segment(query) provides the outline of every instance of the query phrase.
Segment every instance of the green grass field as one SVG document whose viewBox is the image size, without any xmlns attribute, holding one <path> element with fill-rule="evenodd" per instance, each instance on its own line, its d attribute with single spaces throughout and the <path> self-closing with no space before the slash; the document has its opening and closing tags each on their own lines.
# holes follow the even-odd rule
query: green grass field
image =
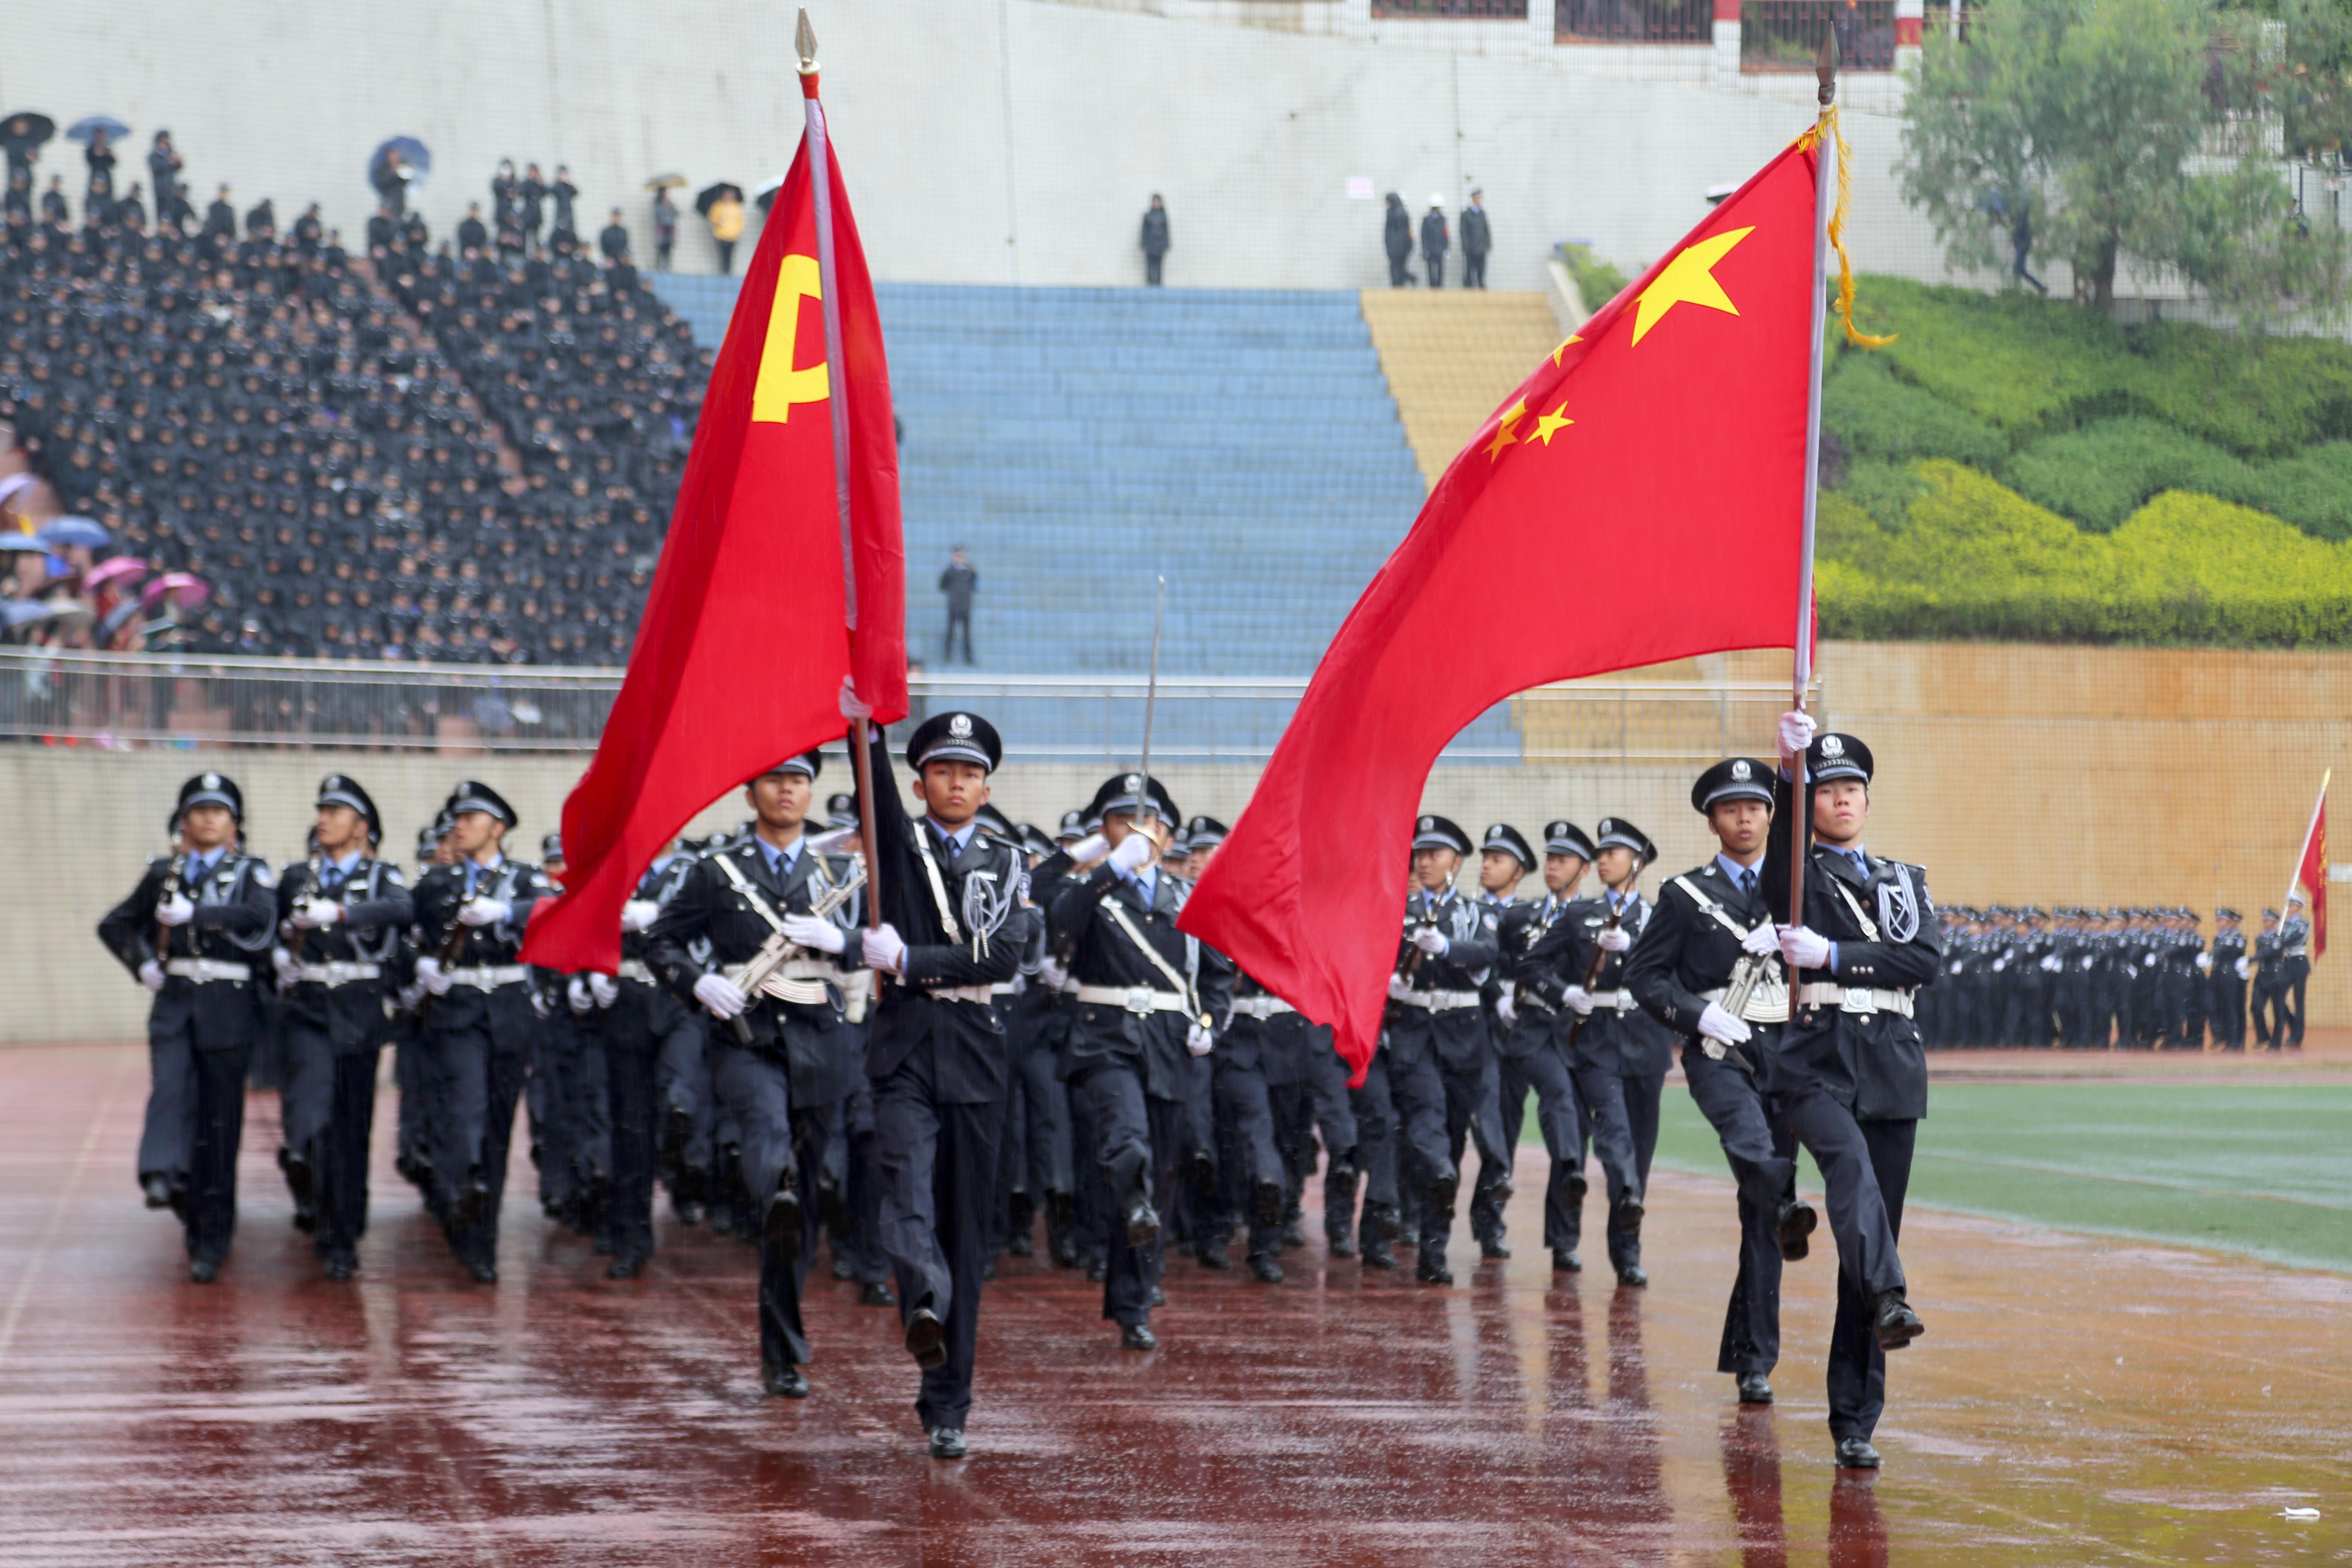
<svg viewBox="0 0 2352 1568">
<path fill-rule="evenodd" d="M 1931 1092 L 1929 1119 L 1922 1124 L 1909 1203 L 2063 1228 L 2229 1250 L 2294 1266 L 2352 1271 L 2352 1084 L 2273 1086 L 2073 1082 L 1937 1084 Z M 1728 1174 L 1715 1137 L 1684 1089 L 1668 1086 L 1657 1162 L 1673 1169 Z M 1820 1190 L 1809 1160 L 1801 1179 L 1809 1195 Z"/>
</svg>

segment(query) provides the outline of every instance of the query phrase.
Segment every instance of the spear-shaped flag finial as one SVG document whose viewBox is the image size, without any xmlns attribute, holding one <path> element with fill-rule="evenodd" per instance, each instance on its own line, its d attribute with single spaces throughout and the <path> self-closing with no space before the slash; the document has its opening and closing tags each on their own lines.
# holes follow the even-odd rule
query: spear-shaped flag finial
<svg viewBox="0 0 2352 1568">
<path fill-rule="evenodd" d="M 799 9 L 795 36 L 795 45 L 799 59 L 799 71 L 804 75 L 815 75 L 818 70 L 815 37 L 806 8 Z"/>
<path fill-rule="evenodd" d="M 1815 69 L 1818 83 L 1817 97 L 1820 106 L 1825 109 L 1832 105 L 1836 86 L 1836 78 L 1841 62 L 1841 53 L 1833 19 L 1825 29 L 1824 36 L 1816 58 Z"/>
</svg>

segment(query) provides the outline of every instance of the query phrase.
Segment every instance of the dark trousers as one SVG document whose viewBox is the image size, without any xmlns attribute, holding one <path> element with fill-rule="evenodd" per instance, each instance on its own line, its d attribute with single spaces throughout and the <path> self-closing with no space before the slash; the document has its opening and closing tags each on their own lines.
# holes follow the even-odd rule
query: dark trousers
<svg viewBox="0 0 2352 1568">
<path fill-rule="evenodd" d="M 316 1225 L 314 1247 L 320 1259 L 356 1262 L 356 1247 L 367 1226 L 370 1154 L 380 1048 L 370 1047 L 332 1054 L 330 1066 L 329 1114 L 308 1148 L 313 1171 Z"/>
<path fill-rule="evenodd" d="M 1473 1234 L 1482 1239 L 1500 1237 L 1502 1200 L 1496 1193 L 1508 1194 L 1510 1166 L 1501 1127 L 1497 1061 L 1488 1047 L 1469 1063 L 1457 1067 L 1439 1062 L 1439 1075 L 1444 1095 L 1444 1116 L 1447 1149 L 1454 1169 L 1460 1171 L 1465 1148 L 1475 1145 L 1481 1163 L 1469 1206 Z M 1443 1263 L 1454 1216 L 1452 1209 L 1426 1203 L 1421 1227 L 1421 1249 L 1423 1258 Z"/>
<path fill-rule="evenodd" d="M 837 1258 L 846 1254 L 854 1279 L 861 1284 L 880 1284 L 889 1277 L 889 1266 L 879 1238 L 881 1188 L 874 1100 L 870 1087 L 861 1082 L 843 1103 L 842 1144 L 847 1160 L 842 1186 L 847 1229 L 846 1245 L 838 1235 L 834 1243 Z"/>
<path fill-rule="evenodd" d="M 2280 994 L 2280 1001 L 2284 1013 L 2282 1026 L 2285 1033 L 2285 1043 L 2300 1048 L 2304 1042 L 2305 1020 L 2305 994 L 2308 977 L 2307 973 L 2291 973 Z"/>
<path fill-rule="evenodd" d="M 2216 1046 L 2224 1049 L 2242 1049 L 2245 1042 L 2246 1019 L 2244 983 L 2232 973 L 2210 981 L 2208 1010 L 2212 1037 Z"/>
<path fill-rule="evenodd" d="M 730 240 L 714 239 L 714 247 L 718 258 L 719 272 L 723 276 L 731 275 L 731 263 L 736 242 Z"/>
<path fill-rule="evenodd" d="M 517 1106 L 524 1089 L 530 1058 L 530 1041 L 495 1035 L 487 1021 L 456 1029 L 427 1028 L 426 1047 L 435 1062 L 435 1076 L 446 1091 L 442 1146 L 434 1162 L 436 1175 L 452 1206 L 451 1244 L 459 1259 L 468 1264 L 494 1264 Z M 488 1192 L 471 1219 L 457 1217 L 455 1208 L 476 1173 Z"/>
<path fill-rule="evenodd" d="M 896 1276 L 902 1321 L 917 1308 L 928 1308 L 943 1319 L 948 1360 L 943 1366 L 923 1372 L 917 1410 L 926 1430 L 941 1426 L 963 1427 L 971 1405 L 990 1200 L 992 1194 L 1003 1110 L 1001 1101 L 965 1103 L 941 1101 L 937 1095 L 928 1047 L 917 1047 L 895 1071 L 874 1085 L 877 1167 L 882 1180 L 878 1233 Z"/>
<path fill-rule="evenodd" d="M 1769 1373 L 1777 1363 L 1780 1343 L 1780 1296 L 1782 1265 L 1777 1236 L 1780 1203 L 1794 1196 L 1795 1142 L 1749 1074 L 1729 1060 L 1711 1060 L 1696 1043 L 1685 1046 L 1682 1059 L 1691 1096 L 1716 1131 L 1738 1186 L 1737 1205 L 1741 1229 L 1739 1264 L 1727 1309 L 1717 1371 L 1728 1373 Z M 1751 1040 L 1748 1051 L 1759 1057 L 1769 1053 L 1769 1043 Z"/>
<path fill-rule="evenodd" d="M 1095 1136 L 1095 1154 L 1109 1205 L 1103 1318 L 1128 1326 L 1149 1322 L 1151 1291 L 1163 1276 L 1167 1219 L 1173 1204 L 1178 1150 L 1184 1136 L 1185 1103 L 1147 1096 L 1139 1069 L 1118 1062 L 1088 1068 L 1073 1084 L 1087 1103 Z M 1163 1221 L 1160 1236 L 1141 1248 L 1129 1245 L 1123 1215 L 1139 1188 L 1150 1197 Z"/>
<path fill-rule="evenodd" d="M 193 1051 L 194 1115 L 185 1222 L 187 1252 L 192 1261 L 224 1262 L 229 1251 L 236 1219 L 236 1169 L 241 1141 L 246 1080 L 251 1051 L 249 1043 Z"/>
<path fill-rule="evenodd" d="M 1444 258 L 1442 254 L 1424 253 L 1423 258 L 1428 285 L 1433 289 L 1443 288 Z"/>
<path fill-rule="evenodd" d="M 1833 1438 L 1871 1437 L 1885 1405 L 1885 1356 L 1876 1341 L 1871 1304 L 1883 1291 L 1906 1288 L 1896 1247 L 1917 1126 L 1914 1121 L 1857 1120 L 1848 1108 L 1816 1089 L 1780 1098 L 1782 1115 L 1798 1140 L 1812 1155 L 1823 1176 L 1828 1215 L 1839 1255 L 1837 1307 L 1828 1361 L 1829 1424 Z"/>
<path fill-rule="evenodd" d="M 969 605 L 960 605 L 950 600 L 947 612 L 946 631 L 942 647 L 940 662 L 944 665 L 953 662 L 958 632 L 961 631 L 964 662 L 968 665 L 974 664 L 971 631 L 971 608 Z"/>
<path fill-rule="evenodd" d="M 1280 1209 L 1287 1195 L 1286 1167 L 1277 1142 L 1270 1091 L 1258 1067 L 1237 1067 L 1212 1057 L 1219 1185 L 1217 1210 L 1208 1226 L 1211 1235 L 1223 1239 L 1238 1224 L 1247 1226 L 1249 1257 L 1275 1257 L 1280 1250 Z M 1270 1221 L 1265 1211 L 1270 1206 L 1275 1212 Z"/>
<path fill-rule="evenodd" d="M 1396 1145 L 1398 1121 L 1389 1079 L 1389 1052 L 1383 1047 L 1377 1050 L 1367 1068 L 1363 1084 L 1347 1089 L 1348 1109 L 1356 1132 L 1355 1153 L 1359 1194 L 1368 1215 L 1376 1211 L 1393 1218 L 1398 1204 Z M 1353 1206 L 1338 1205 L 1327 1179 L 1325 1193 L 1325 1223 L 1327 1240 L 1343 1239 L 1355 1235 L 1356 1216 Z"/>
<path fill-rule="evenodd" d="M 197 1113 L 195 1046 L 184 1027 L 163 1035 L 151 1028 L 149 1044 L 151 1079 L 136 1171 L 142 1181 L 152 1173 L 166 1176 L 175 1187 L 186 1185 L 192 1172 Z"/>
<path fill-rule="evenodd" d="M 808 1266 L 821 1230 L 814 1187 L 826 1146 L 839 1127 L 840 1103 L 795 1108 L 790 1097 L 790 1069 L 780 1053 L 740 1047 L 730 1037 L 711 1042 L 714 1085 L 734 1117 L 740 1137 L 739 1200 L 764 1220 L 765 1205 L 789 1182 L 801 1208 L 801 1235 L 788 1258 L 767 1243 L 764 1225 L 760 1226 L 761 1279 L 757 1301 L 762 1364 L 802 1364 L 812 1359 L 801 1312 Z"/>
<path fill-rule="evenodd" d="M 325 1026 L 306 1020 L 289 1006 L 279 1013 L 284 1062 L 280 1097 L 281 1142 L 286 1149 L 307 1158 L 312 1156 L 313 1146 L 332 1115 L 335 1089 L 334 1048 Z"/>
<path fill-rule="evenodd" d="M 604 1087 L 609 1107 L 611 1175 L 607 1225 L 614 1258 L 637 1259 L 650 1257 L 655 1249 L 652 1210 L 658 1154 L 660 1115 L 656 1041 L 640 1031 L 626 1039 L 608 1039 L 604 1055 Z"/>
<path fill-rule="evenodd" d="M 1616 1212 L 1625 1201 L 1643 1202 L 1647 1189 L 1645 1149 L 1654 1153 L 1662 1079 L 1628 1079 L 1604 1068 L 1579 1067 L 1571 1070 L 1577 1100 L 1584 1114 L 1584 1129 L 1593 1156 L 1601 1168 L 1611 1212 L 1607 1217 L 1606 1242 L 1612 1264 L 1620 1268 L 1639 1265 L 1639 1238 L 1623 1234 Z M 1570 1250 L 1580 1241 L 1580 1202 L 1565 1227 Z M 1645 1098 L 1647 1104 L 1647 1142 L 1644 1145 L 1635 1117 Z M 1643 1085 L 1656 1085 L 1644 1097 Z M 1576 1163 L 1583 1163 L 1580 1150 Z"/>
<path fill-rule="evenodd" d="M 1443 1173 L 1459 1172 L 1451 1160 L 1447 1123 L 1448 1101 L 1445 1082 L 1433 1050 L 1425 1045 L 1404 1054 L 1386 1050 L 1388 1087 L 1398 1129 L 1396 1166 L 1399 1187 L 1419 1206 L 1432 1185 Z"/>
<path fill-rule="evenodd" d="M 2252 990 L 2252 1016 L 2255 1040 L 2258 1046 L 2275 1049 L 2285 1044 L 2286 1015 L 2283 986 L 2275 981 L 2266 983 L 2259 971 Z"/>
<path fill-rule="evenodd" d="M 1414 280 L 1409 269 L 1409 253 L 1391 252 L 1388 257 L 1391 287 L 1402 288 L 1411 285 Z"/>
<path fill-rule="evenodd" d="M 1486 253 L 1465 249 L 1461 287 L 1466 289 L 1486 289 Z"/>
<path fill-rule="evenodd" d="M 1536 1095 L 1538 1126 L 1549 1160 L 1544 1210 L 1544 1246 L 1557 1251 L 1574 1251 L 1580 1236 L 1580 1211 L 1588 1183 L 1582 1170 L 1587 1132 L 1583 1113 L 1565 1057 L 1555 1043 L 1546 1043 L 1523 1058 L 1513 1058 L 1504 1065 Z"/>
<path fill-rule="evenodd" d="M 1015 1068 L 1021 1086 L 1021 1110 L 1027 1163 L 1017 1184 L 1034 1198 L 1051 1194 L 1069 1194 L 1074 1188 L 1074 1155 L 1067 1089 L 1055 1074 L 1055 1056 L 1052 1050 L 1032 1048 L 1024 1053 Z"/>
<path fill-rule="evenodd" d="M 1146 253 L 1147 287 L 1158 287 L 1162 285 L 1162 267 L 1164 258 L 1162 255 Z"/>
</svg>

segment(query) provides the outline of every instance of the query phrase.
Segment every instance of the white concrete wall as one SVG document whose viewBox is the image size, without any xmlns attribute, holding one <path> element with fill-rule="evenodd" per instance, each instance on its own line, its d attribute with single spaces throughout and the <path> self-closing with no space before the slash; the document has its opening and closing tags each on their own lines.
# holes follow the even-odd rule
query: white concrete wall
<svg viewBox="0 0 2352 1568">
<path fill-rule="evenodd" d="M 1811 79 L 1629 80 L 1626 50 L 1537 49 L 1524 23 L 1462 52 L 1432 46 L 1425 24 L 1381 24 L 1378 38 L 1236 26 L 1214 9 L 1200 20 L 1030 0 L 823 0 L 813 8 L 831 106 L 862 227 L 880 277 L 894 280 L 1102 284 L 1140 281 L 1135 226 L 1151 191 L 1168 196 L 1175 237 L 1166 280 L 1198 287 L 1360 287 L 1385 281 L 1377 204 L 1346 197 L 1351 175 L 1402 192 L 1417 213 L 1433 191 L 1455 206 L 1471 181 L 1484 185 L 1498 239 L 1489 278 L 1495 289 L 1540 289 L 1549 246 L 1579 237 L 1624 267 L 1650 260 L 1704 212 L 1703 189 L 1749 174 L 1808 123 Z M 72 119 L 104 110 L 133 125 L 121 178 L 140 177 L 151 131 L 173 129 L 199 205 L 226 178 L 241 207 L 267 192 L 286 221 L 310 198 L 354 237 L 374 205 L 363 164 L 383 136 L 414 133 L 433 148 L 436 172 L 419 202 L 437 234 L 453 227 L 501 155 L 572 166 L 589 230 L 618 202 L 646 247 L 644 177 L 663 169 L 753 186 L 787 167 L 802 125 L 789 40 L 793 6 L 765 0 L 676 0 L 656 8 L 615 0 L 433 0 L 378 15 L 296 0 L 239 0 L 206 6 L 142 0 L 0 0 L 0 103 Z M 1933 237 L 1898 201 L 1887 172 L 1897 127 L 1885 116 L 1855 111 L 1846 122 L 1862 160 L 1852 234 L 1861 266 L 1940 277 Z M 59 140 L 42 164 L 79 194 L 79 149 Z M 680 265 L 706 270 L 711 252 L 688 207 Z M 1888 79 L 1854 78 L 1847 101 L 1866 100 Z"/>
</svg>

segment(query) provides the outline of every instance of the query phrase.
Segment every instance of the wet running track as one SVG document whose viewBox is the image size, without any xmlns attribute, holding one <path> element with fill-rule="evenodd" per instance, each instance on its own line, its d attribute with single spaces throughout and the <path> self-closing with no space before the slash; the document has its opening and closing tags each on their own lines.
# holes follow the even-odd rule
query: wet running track
<svg viewBox="0 0 2352 1568">
<path fill-rule="evenodd" d="M 987 1293 L 971 1460 L 927 1459 L 893 1311 L 858 1308 L 848 1285 L 814 1285 L 813 1398 L 777 1402 L 759 1394 L 750 1249 L 667 1224 L 647 1277 L 615 1284 L 585 1244 L 529 1213 L 509 1221 L 497 1288 L 466 1282 L 408 1191 L 383 1163 L 359 1280 L 321 1281 L 273 1167 L 274 1101 L 253 1099 L 246 1142 L 243 1229 L 220 1285 L 189 1285 L 173 1222 L 141 1209 L 130 1171 L 144 1088 L 144 1052 L 89 1047 L 0 1052 L 0 1563 L 142 1564 L 1407 1564 L 2347 1563 L 2352 1549 L 2352 1279 L 1956 1217 L 1915 1214 L 1905 1247 L 1929 1337 L 1895 1359 L 1879 1477 L 1841 1479 L 1831 1467 L 1818 1372 L 1832 1283 L 1827 1247 L 1790 1272 L 1779 1405 L 1742 1412 L 1711 1366 L 1735 1238 L 1727 1182 L 1661 1175 L 1647 1236 L 1652 1289 L 1623 1293 L 1601 1273 L 1555 1280 L 1538 1244 L 1531 1162 L 1511 1215 L 1519 1256 L 1482 1268 L 1460 1238 L 1453 1289 L 1294 1251 L 1282 1287 L 1174 1264 L 1156 1355 L 1122 1352 L 1081 1277 L 1016 1259 Z"/>
</svg>

